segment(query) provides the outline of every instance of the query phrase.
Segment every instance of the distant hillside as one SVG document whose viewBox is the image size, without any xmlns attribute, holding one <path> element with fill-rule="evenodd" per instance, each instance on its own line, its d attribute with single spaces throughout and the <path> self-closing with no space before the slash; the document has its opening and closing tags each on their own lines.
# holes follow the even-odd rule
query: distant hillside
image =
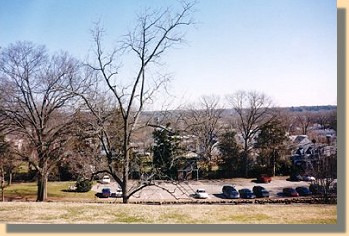
<svg viewBox="0 0 349 236">
<path fill-rule="evenodd" d="M 337 106 L 333 105 L 318 105 L 316 106 L 301 106 L 283 107 L 279 107 L 280 109 L 285 110 L 292 112 L 310 112 L 329 111 L 335 111 L 337 108 Z M 142 114 L 145 115 L 152 115 L 159 116 L 166 113 L 178 114 L 186 112 L 186 110 L 170 110 L 166 111 L 146 111 Z M 235 113 L 234 109 L 230 109 L 232 108 L 228 109 L 223 109 L 223 116 L 235 114 Z"/>
<path fill-rule="evenodd" d="M 337 106 L 331 105 L 323 105 L 319 106 L 302 106 L 292 107 L 288 107 L 288 110 L 292 112 L 304 112 L 309 111 L 311 112 L 326 111 L 336 110 L 337 108 Z"/>
</svg>

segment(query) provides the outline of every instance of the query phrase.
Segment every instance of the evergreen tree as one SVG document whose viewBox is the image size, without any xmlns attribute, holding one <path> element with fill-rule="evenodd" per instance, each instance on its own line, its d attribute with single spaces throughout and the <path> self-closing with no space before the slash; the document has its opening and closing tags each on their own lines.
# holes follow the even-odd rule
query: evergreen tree
<svg viewBox="0 0 349 236">
<path fill-rule="evenodd" d="M 280 121 L 274 120 L 266 125 L 262 126 L 258 135 L 256 139 L 256 147 L 260 149 L 259 160 L 260 164 L 265 164 L 271 175 L 275 176 L 277 164 L 281 157 L 281 150 L 283 150 L 287 139 L 285 128 Z"/>
<path fill-rule="evenodd" d="M 235 139 L 235 137 L 236 133 L 233 131 L 229 131 L 225 133 L 220 137 L 218 146 L 221 156 L 221 160 L 219 163 L 219 167 L 223 172 L 224 177 L 242 176 L 244 173 L 243 165 L 241 157 L 241 149 L 237 143 Z"/>
<path fill-rule="evenodd" d="M 165 128 L 159 128 L 155 129 L 153 133 L 153 137 L 155 142 L 153 149 L 153 164 L 156 169 L 160 171 L 161 175 L 165 175 L 167 179 L 168 178 L 176 178 L 177 168 L 178 170 L 177 160 L 179 160 L 180 154 L 180 149 L 179 145 L 180 139 L 177 132 L 173 132 L 170 128 L 168 123 Z"/>
</svg>

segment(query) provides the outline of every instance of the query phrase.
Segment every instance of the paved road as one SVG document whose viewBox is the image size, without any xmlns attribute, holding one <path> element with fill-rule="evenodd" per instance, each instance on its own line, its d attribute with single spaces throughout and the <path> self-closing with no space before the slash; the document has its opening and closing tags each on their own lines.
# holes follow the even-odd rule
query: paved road
<svg viewBox="0 0 349 236">
<path fill-rule="evenodd" d="M 222 192 L 222 187 L 226 184 L 230 184 L 235 186 L 237 190 L 244 188 L 252 189 L 256 185 L 260 185 L 266 188 L 270 193 L 270 197 L 273 198 L 282 196 L 282 189 L 286 187 L 291 187 L 295 188 L 299 186 L 309 186 L 311 182 L 291 182 L 286 180 L 287 177 L 275 177 L 270 183 L 266 184 L 260 183 L 256 183 L 254 179 L 241 179 L 243 178 L 224 180 L 210 180 L 188 181 L 177 184 L 166 182 L 160 182 L 155 186 L 150 186 L 145 188 L 131 197 L 130 200 L 167 200 L 192 199 L 193 195 L 197 188 L 204 188 L 209 195 L 210 199 L 215 200 L 224 199 Z M 98 184 L 93 186 L 92 190 L 100 193 L 103 187 L 110 187 L 114 193 L 118 186 L 115 182 L 108 184 Z"/>
</svg>

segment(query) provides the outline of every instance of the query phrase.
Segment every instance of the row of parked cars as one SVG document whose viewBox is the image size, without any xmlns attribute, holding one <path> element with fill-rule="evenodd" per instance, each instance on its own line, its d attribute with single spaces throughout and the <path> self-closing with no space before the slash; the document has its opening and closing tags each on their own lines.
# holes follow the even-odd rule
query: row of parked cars
<svg viewBox="0 0 349 236">
<path fill-rule="evenodd" d="M 229 185 L 225 185 L 222 189 L 223 196 L 230 199 L 236 199 L 241 198 L 245 199 L 264 198 L 269 198 L 269 191 L 264 188 L 265 187 L 259 186 L 253 186 L 252 190 L 245 188 L 238 190 L 234 187 Z M 283 188 L 283 195 L 288 197 L 309 196 L 313 194 L 307 187 L 299 187 L 295 188 Z M 106 198 L 113 197 L 122 197 L 122 191 L 120 188 L 116 189 L 116 192 L 112 192 L 110 187 L 106 187 L 102 189 L 101 193 L 97 193 L 98 197 L 102 197 Z M 203 189 L 201 188 L 196 190 L 195 197 L 198 198 L 204 199 L 208 198 L 208 193 Z"/>
<path fill-rule="evenodd" d="M 286 180 L 290 181 L 294 181 L 296 182 L 303 181 L 310 182 L 315 181 L 315 177 L 307 174 L 302 175 L 295 173 L 294 173 L 290 175 L 290 177 Z M 262 174 L 257 177 L 257 182 L 262 183 L 270 183 L 272 180 L 273 179 L 269 176 L 265 174 Z"/>
<path fill-rule="evenodd" d="M 294 182 L 305 181 L 310 182 L 315 181 L 315 177 L 310 175 L 305 175 L 295 174 L 291 174 L 289 178 L 286 180 L 291 181 L 296 181 Z"/>
<path fill-rule="evenodd" d="M 225 185 L 222 189 L 222 193 L 225 198 L 234 199 L 242 198 L 245 199 L 264 198 L 268 198 L 269 196 L 269 191 L 264 188 L 264 187 L 258 185 L 253 187 L 252 190 L 247 188 L 243 188 L 239 190 L 237 190 L 234 186 L 230 185 Z M 283 195 L 289 197 L 308 196 L 312 195 L 312 192 L 306 187 L 302 187 L 292 188 L 288 187 L 283 189 Z M 203 199 L 208 198 L 208 193 L 203 188 L 197 190 L 194 197 Z"/>
<path fill-rule="evenodd" d="M 269 191 L 263 187 L 259 185 L 255 186 L 251 189 L 245 188 L 238 190 L 232 185 L 224 185 L 222 188 L 222 194 L 225 198 L 234 199 L 242 198 L 246 199 L 261 198 L 269 198 Z M 312 183 L 309 188 L 305 187 L 289 188 L 283 188 L 282 195 L 288 197 L 309 196 L 313 194 L 320 194 L 325 191 L 322 186 Z M 106 198 L 111 197 L 122 197 L 122 191 L 119 187 L 113 193 L 110 187 L 104 187 L 101 192 L 96 194 L 97 197 L 102 197 Z M 204 189 L 200 188 L 195 191 L 194 197 L 203 199 L 208 198 L 208 194 Z M 292 176 L 287 180 L 294 181 L 312 181 L 315 180 L 307 176 L 302 176 L 302 180 L 298 175 Z M 255 182 L 264 183 L 270 183 L 272 179 L 266 175 L 260 175 Z M 110 184 L 110 177 L 106 175 L 99 182 L 105 184 Z M 337 182 L 335 181 L 333 185 L 334 192 L 336 192 Z"/>
<path fill-rule="evenodd" d="M 115 192 L 112 191 L 110 187 L 105 187 L 103 188 L 102 188 L 101 192 L 97 193 L 96 194 L 97 197 L 102 198 L 108 198 L 110 197 L 115 198 L 122 197 L 122 190 L 119 188 L 117 188 Z"/>
</svg>

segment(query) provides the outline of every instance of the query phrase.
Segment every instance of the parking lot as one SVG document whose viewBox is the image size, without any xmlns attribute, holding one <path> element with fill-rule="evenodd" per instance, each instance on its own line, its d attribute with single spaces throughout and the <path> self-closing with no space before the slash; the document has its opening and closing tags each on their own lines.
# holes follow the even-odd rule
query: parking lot
<svg viewBox="0 0 349 236">
<path fill-rule="evenodd" d="M 297 188 L 295 187 L 304 186 L 309 187 L 310 183 L 304 181 L 296 182 L 286 181 L 287 177 L 274 177 L 271 183 L 256 183 L 256 179 L 246 179 L 242 178 L 214 180 L 200 180 L 196 181 L 194 180 L 177 183 L 173 183 L 164 181 L 155 181 L 156 185 L 146 187 L 132 196 L 131 195 L 130 201 L 156 201 L 179 200 L 193 200 L 195 189 L 201 188 L 205 189 L 209 196 L 209 199 L 214 200 L 225 199 L 222 193 L 222 187 L 227 184 L 232 185 L 238 190 L 244 188 L 252 189 L 254 186 L 259 185 L 265 187 L 269 192 L 271 198 L 283 197 L 282 193 L 282 189 L 288 187 Z M 114 181 L 109 184 L 103 184 L 99 183 L 91 189 L 96 192 L 101 192 L 102 188 L 106 187 L 110 187 L 112 192 L 115 192 L 118 186 Z"/>
</svg>

